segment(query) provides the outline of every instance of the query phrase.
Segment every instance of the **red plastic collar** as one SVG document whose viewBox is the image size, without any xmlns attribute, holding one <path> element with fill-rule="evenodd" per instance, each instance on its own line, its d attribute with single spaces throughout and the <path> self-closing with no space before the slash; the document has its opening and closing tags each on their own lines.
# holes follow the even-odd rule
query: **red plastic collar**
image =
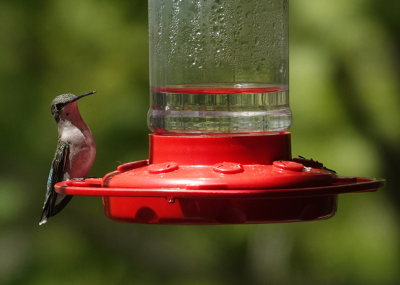
<svg viewBox="0 0 400 285">
<path fill-rule="evenodd" d="M 182 165 L 211 165 L 223 162 L 232 162 L 244 164 L 272 164 L 273 161 L 280 160 L 290 160 L 291 154 L 290 133 L 286 132 L 267 134 L 259 135 L 255 134 L 250 135 L 202 136 L 170 136 L 150 134 L 150 164 L 168 162 L 172 161 Z"/>
</svg>

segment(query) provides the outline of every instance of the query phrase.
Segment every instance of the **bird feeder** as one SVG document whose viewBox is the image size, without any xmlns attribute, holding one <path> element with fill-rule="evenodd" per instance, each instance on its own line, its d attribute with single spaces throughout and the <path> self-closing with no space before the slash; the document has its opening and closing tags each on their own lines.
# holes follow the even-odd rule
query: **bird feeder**
<svg viewBox="0 0 400 285">
<path fill-rule="evenodd" d="M 104 210 L 107 217 L 113 220 L 126 222 L 164 224 L 234 224 L 303 221 L 329 218 L 335 214 L 338 194 L 356 192 L 375 191 L 383 185 L 383 181 L 369 178 L 341 177 L 318 162 L 300 157 L 293 159 L 291 155 L 291 137 L 288 131 L 291 124 L 291 112 L 289 107 L 288 68 L 288 0 L 214 1 L 182 0 L 149 0 L 150 92 L 150 106 L 148 114 L 148 124 L 153 133 L 149 135 L 149 159 L 122 164 L 114 171 L 101 178 L 92 178 L 60 182 L 56 186 L 56 191 L 61 194 L 103 197 Z"/>
</svg>

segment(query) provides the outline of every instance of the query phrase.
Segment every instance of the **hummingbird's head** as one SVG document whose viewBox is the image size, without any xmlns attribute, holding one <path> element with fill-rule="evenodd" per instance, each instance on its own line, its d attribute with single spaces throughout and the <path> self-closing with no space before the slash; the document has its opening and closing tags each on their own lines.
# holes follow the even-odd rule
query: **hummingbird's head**
<svg viewBox="0 0 400 285">
<path fill-rule="evenodd" d="M 81 95 L 77 96 L 73 94 L 68 93 L 66 94 L 62 94 L 56 97 L 53 100 L 51 104 L 51 112 L 56 121 L 59 122 L 60 119 L 68 119 L 69 116 L 72 116 L 78 111 L 76 101 L 86 96 L 96 93 L 96 91 L 91 91 L 91 92 Z"/>
</svg>

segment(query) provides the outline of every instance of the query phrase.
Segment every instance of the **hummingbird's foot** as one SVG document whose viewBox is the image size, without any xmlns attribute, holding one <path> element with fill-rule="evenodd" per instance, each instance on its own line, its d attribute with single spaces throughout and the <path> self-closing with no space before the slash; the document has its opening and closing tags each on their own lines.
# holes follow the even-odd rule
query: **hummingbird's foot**
<svg viewBox="0 0 400 285">
<path fill-rule="evenodd" d="M 71 178 L 70 180 L 76 181 L 80 181 L 84 182 L 85 180 L 85 178 Z"/>
</svg>

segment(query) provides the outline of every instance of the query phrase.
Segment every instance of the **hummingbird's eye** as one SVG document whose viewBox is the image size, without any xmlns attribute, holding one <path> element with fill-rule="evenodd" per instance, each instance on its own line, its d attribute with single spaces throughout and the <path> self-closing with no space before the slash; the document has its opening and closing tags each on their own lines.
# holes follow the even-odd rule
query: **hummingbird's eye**
<svg viewBox="0 0 400 285">
<path fill-rule="evenodd" d="M 56 109 L 59 111 L 63 108 L 63 104 L 61 103 L 59 103 L 55 105 Z"/>
</svg>

